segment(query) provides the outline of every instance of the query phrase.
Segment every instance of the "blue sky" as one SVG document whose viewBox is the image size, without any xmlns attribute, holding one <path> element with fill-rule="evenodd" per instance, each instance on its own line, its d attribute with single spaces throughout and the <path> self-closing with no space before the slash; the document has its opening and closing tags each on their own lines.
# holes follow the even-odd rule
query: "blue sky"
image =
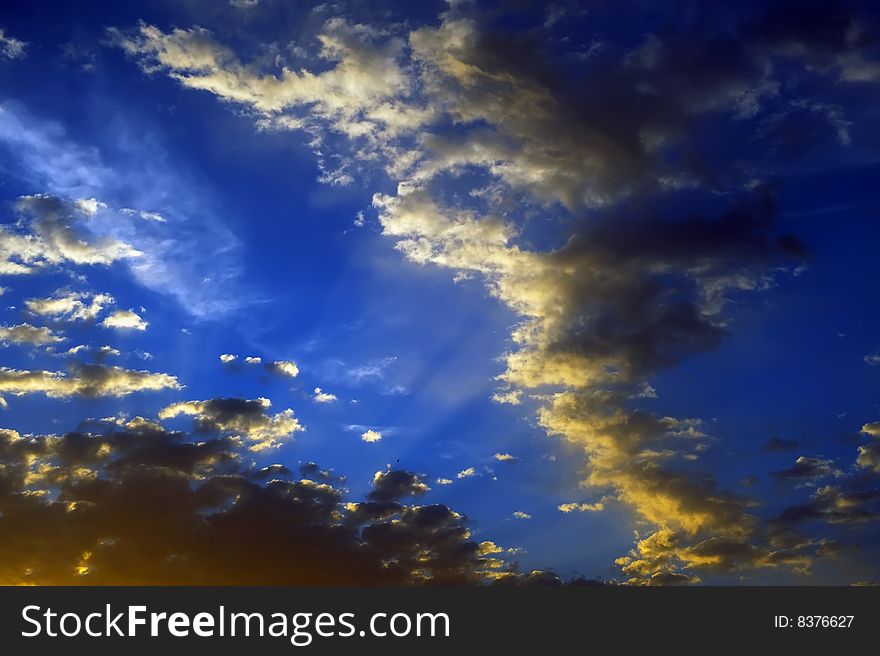
<svg viewBox="0 0 880 656">
<path fill-rule="evenodd" d="M 35 443 L 71 431 L 121 431 L 137 415 L 200 439 L 243 439 L 239 451 L 253 468 L 314 462 L 340 475 L 346 500 L 372 494 L 377 472 L 406 470 L 432 489 L 412 488 L 419 504 L 441 504 L 467 518 L 469 540 L 497 545 L 495 572 L 511 567 L 630 582 L 851 583 L 877 580 L 876 474 L 880 469 L 880 356 L 876 297 L 878 21 L 871 5 L 742 3 L 710 9 L 686 2 L 655 8 L 636 2 L 507 6 L 470 3 L 296 5 L 278 2 L 192 2 L 98 3 L 7 2 L 0 13 L 0 195 L 4 228 L 0 259 L 27 267 L 26 272 L 3 269 L 2 426 Z M 35 300 L 67 298 L 87 304 L 97 293 L 113 297 L 89 316 L 33 311 Z M 216 416 L 201 400 L 270 399 L 254 417 Z M 14 372 L 61 372 L 51 381 L 21 383 Z M 40 253 L 28 261 L 13 236 L 30 235 Z M 66 248 L 80 240 L 91 244 L 94 263 Z M 20 327 L 47 328 L 55 341 L 43 341 Z M 57 377 L 84 382 L 73 390 L 58 385 Z"/>
</svg>

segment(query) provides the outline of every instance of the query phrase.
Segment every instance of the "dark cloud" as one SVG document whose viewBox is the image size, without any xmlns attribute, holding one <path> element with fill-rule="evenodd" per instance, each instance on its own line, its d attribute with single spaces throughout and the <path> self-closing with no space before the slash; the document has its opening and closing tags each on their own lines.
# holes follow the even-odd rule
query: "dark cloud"
<svg viewBox="0 0 880 656">
<path fill-rule="evenodd" d="M 162 409 L 159 413 L 160 419 L 167 419 L 182 415 L 194 416 L 195 431 L 205 433 L 220 433 L 242 437 L 250 442 L 249 447 L 252 451 L 260 451 L 277 447 L 303 428 L 289 408 L 273 415 L 268 412 L 272 402 L 265 398 L 251 399 L 227 398 L 179 402 Z"/>
<path fill-rule="evenodd" d="M 830 460 L 812 457 L 800 456 L 790 468 L 772 473 L 775 478 L 782 480 L 811 481 L 829 477 L 842 475 L 840 471 L 834 468 L 834 463 Z"/>
<path fill-rule="evenodd" d="M 396 501 L 409 496 L 419 496 L 425 494 L 429 489 L 420 476 L 411 472 L 400 470 L 389 470 L 382 472 L 377 472 L 373 480 L 373 489 L 367 497 L 371 501 L 382 503 Z"/>
<path fill-rule="evenodd" d="M 843 486 L 833 486 L 829 485 L 818 489 L 807 503 L 786 508 L 775 520 L 776 524 L 782 526 L 801 523 L 810 520 L 822 520 L 832 524 L 859 525 L 877 521 L 880 517 L 880 489 L 849 489 Z"/>
<path fill-rule="evenodd" d="M 280 464 L 273 464 L 261 468 L 252 475 L 256 480 L 289 476 L 291 472 L 289 468 Z"/>
<path fill-rule="evenodd" d="M 657 572 L 647 579 L 649 585 L 663 586 L 678 585 L 689 585 L 700 582 L 699 578 L 695 576 L 677 572 Z"/>
<path fill-rule="evenodd" d="M 496 549 L 472 540 L 464 517 L 443 505 L 411 506 L 395 505 L 382 520 L 353 520 L 352 504 L 344 504 L 345 489 L 321 480 L 323 470 L 305 467 L 317 477 L 291 480 L 282 466 L 253 470 L 233 438 L 191 440 L 186 433 L 169 432 L 143 419 L 103 433 L 70 433 L 60 436 L 22 436 L 13 431 L 0 431 L 0 532 L 5 536 L 0 547 L 0 577 L 3 583 L 76 584 L 335 584 L 472 583 L 483 579 Z M 373 492 L 382 499 L 397 498 L 416 489 L 414 474 L 392 470 L 383 473 Z"/>
<path fill-rule="evenodd" d="M 616 381 L 639 382 L 693 354 L 716 347 L 728 331 L 723 310 L 733 295 L 771 287 L 779 269 L 794 266 L 799 260 L 790 256 L 806 252 L 797 237 L 780 235 L 776 232 L 776 205 L 768 190 L 759 190 L 719 216 L 672 218 L 650 215 L 635 219 L 615 215 L 583 224 L 561 249 L 545 255 L 546 279 L 533 283 L 535 289 L 511 290 L 511 296 L 546 294 L 558 301 L 552 309 L 552 330 L 541 335 L 540 348 L 526 353 L 533 371 L 527 372 L 529 379 L 551 380 L 556 369 L 580 367 L 583 379 L 597 378 L 591 369 L 614 369 Z"/>
</svg>

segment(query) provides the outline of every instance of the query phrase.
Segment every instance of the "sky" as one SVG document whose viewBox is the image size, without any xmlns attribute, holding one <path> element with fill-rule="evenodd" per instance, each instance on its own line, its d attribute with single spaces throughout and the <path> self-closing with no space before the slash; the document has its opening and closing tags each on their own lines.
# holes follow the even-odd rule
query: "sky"
<svg viewBox="0 0 880 656">
<path fill-rule="evenodd" d="M 877 302 L 880 57 L 880 14 L 871 2 L 558 2 L 292 3 L 279 0 L 195 0 L 84 4 L 6 0 L 0 17 L 0 584 L 509 584 L 595 582 L 614 584 L 839 585 L 880 583 L 880 307 Z"/>
</svg>

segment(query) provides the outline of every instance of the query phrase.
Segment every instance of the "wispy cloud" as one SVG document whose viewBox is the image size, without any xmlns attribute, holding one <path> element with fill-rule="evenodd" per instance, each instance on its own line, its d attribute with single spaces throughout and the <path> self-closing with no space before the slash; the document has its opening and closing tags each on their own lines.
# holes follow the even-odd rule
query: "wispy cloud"
<svg viewBox="0 0 880 656">
<path fill-rule="evenodd" d="M 0 27 L 0 56 L 10 60 L 20 59 L 24 57 L 26 52 L 27 43 L 8 34 L 4 28 Z"/>
<path fill-rule="evenodd" d="M 133 130 L 117 119 L 106 128 L 117 133 L 111 141 L 117 145 L 112 152 L 79 143 L 59 124 L 39 118 L 15 103 L 0 104 L 0 146 L 17 165 L 13 174 L 23 178 L 32 186 L 58 196 L 76 201 L 89 216 L 89 231 L 130 245 L 141 255 L 127 262 L 128 268 L 139 283 L 156 292 L 173 296 L 185 311 L 198 318 L 221 317 L 249 302 L 240 282 L 239 241 L 226 226 L 208 199 L 208 193 L 191 180 L 184 171 L 167 166 L 172 160 L 155 139 L 141 133 L 135 138 Z"/>
</svg>

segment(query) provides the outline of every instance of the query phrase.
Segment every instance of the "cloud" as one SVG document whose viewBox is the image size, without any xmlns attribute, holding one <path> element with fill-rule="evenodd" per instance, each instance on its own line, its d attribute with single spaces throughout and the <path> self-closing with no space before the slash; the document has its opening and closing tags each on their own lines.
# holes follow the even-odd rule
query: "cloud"
<svg viewBox="0 0 880 656">
<path fill-rule="evenodd" d="M 476 471 L 474 467 L 467 467 L 456 474 L 456 478 L 463 479 L 473 477 L 476 475 Z"/>
<path fill-rule="evenodd" d="M 227 364 L 234 362 L 237 358 L 237 356 L 230 354 L 222 354 L 218 357 L 222 363 Z"/>
<path fill-rule="evenodd" d="M 785 470 L 774 472 L 773 476 L 781 480 L 792 480 L 807 481 L 816 480 L 833 476 L 838 477 L 842 475 L 842 472 L 834 467 L 833 461 L 814 457 L 799 456 L 792 467 Z"/>
<path fill-rule="evenodd" d="M 522 511 L 515 511 L 512 514 L 512 518 L 526 520 L 532 519 L 532 515 Z"/>
<path fill-rule="evenodd" d="M 793 3 L 783 3 L 773 8 L 764 16 L 745 25 L 742 31 L 747 38 L 766 47 L 776 55 L 805 63 L 810 70 L 826 75 L 833 75 L 842 81 L 856 84 L 880 81 L 880 63 L 865 57 L 874 38 L 864 20 L 851 8 L 842 3 L 830 2 L 818 2 L 803 6 Z"/>
<path fill-rule="evenodd" d="M 265 364 L 265 368 L 269 371 L 276 374 L 293 378 L 297 377 L 299 374 L 299 368 L 293 361 L 278 360 L 280 361 L 275 361 Z"/>
<path fill-rule="evenodd" d="M 264 397 L 253 400 L 234 398 L 217 398 L 212 400 L 178 402 L 162 409 L 159 413 L 160 419 L 167 419 L 182 415 L 194 416 L 196 430 L 200 432 L 216 432 L 235 436 L 244 439 L 250 450 L 256 452 L 278 447 L 290 440 L 295 432 L 305 430 L 289 408 L 271 416 L 267 411 L 271 406 L 271 402 Z"/>
<path fill-rule="evenodd" d="M 492 398 L 493 401 L 500 404 L 520 405 L 522 397 L 522 390 L 506 390 L 493 393 Z"/>
<path fill-rule="evenodd" d="M 880 421 L 863 424 L 861 432 L 874 437 L 880 437 Z"/>
<path fill-rule="evenodd" d="M 874 354 L 869 354 L 864 357 L 864 361 L 871 366 L 880 366 L 880 353 L 872 353 Z"/>
<path fill-rule="evenodd" d="M 368 429 L 361 434 L 361 440 L 368 443 L 374 443 L 380 441 L 383 437 L 382 433 L 372 429 Z"/>
<path fill-rule="evenodd" d="M 859 446 L 856 464 L 860 468 L 869 470 L 876 474 L 880 474 L 880 442 L 874 441 L 867 444 Z M 880 422 L 873 422 L 862 425 L 861 432 L 875 438 L 880 438 Z"/>
<path fill-rule="evenodd" d="M 101 323 L 102 327 L 109 328 L 145 331 L 149 324 L 142 319 L 138 314 L 131 310 L 115 310 L 108 315 Z"/>
<path fill-rule="evenodd" d="M 725 490 L 713 477 L 686 467 L 706 445 L 699 419 L 669 417 L 637 407 L 654 375 L 717 346 L 734 328 L 730 307 L 748 295 L 767 291 L 802 267 L 807 251 L 794 235 L 781 234 L 775 198 L 765 183 L 775 172 L 767 154 L 707 152 L 714 135 L 768 116 L 767 106 L 785 104 L 778 129 L 791 129 L 791 117 L 809 115 L 825 122 L 841 143 L 849 136 L 848 118 L 829 105 L 820 107 L 796 95 L 791 81 L 801 75 L 820 85 L 832 67 L 843 81 L 868 80 L 872 64 L 858 49 L 863 40 L 850 17 L 807 28 L 799 18 L 777 35 L 761 21 L 738 22 L 725 31 L 666 28 L 624 52 L 597 53 L 576 75 L 558 75 L 559 63 L 534 35 L 482 24 L 479 13 L 459 4 L 448 9 L 434 25 L 384 30 L 333 19 L 323 26 L 320 71 L 267 73 L 256 63 L 246 63 L 205 29 L 163 31 L 144 24 L 134 33 L 112 32 L 116 42 L 148 72 L 163 72 L 184 86 L 207 91 L 252 113 L 260 128 L 306 130 L 327 182 L 346 183 L 355 164 L 382 167 L 393 184 L 372 198 L 382 232 L 412 264 L 448 269 L 453 276 L 482 279 L 489 294 L 517 316 L 495 399 L 518 405 L 527 394 L 538 400 L 538 424 L 583 452 L 586 485 L 627 506 L 651 532 L 617 563 L 633 584 L 696 582 L 700 576 L 680 568 L 714 571 L 777 567 L 806 573 L 812 552 L 770 546 L 753 500 Z M 730 201 L 712 212 L 681 214 L 659 199 L 686 192 Z M 555 242 L 537 245 L 529 228 L 537 215 L 558 225 Z M 833 54 L 817 63 L 799 45 L 828 32 Z M 344 163 L 332 171 L 326 167 L 328 152 Z"/>
<path fill-rule="evenodd" d="M 810 557 L 793 550 L 761 548 L 747 541 L 726 537 L 711 537 L 691 546 L 687 545 L 680 533 L 668 530 L 661 530 L 638 542 L 629 555 L 618 559 L 617 563 L 625 574 L 633 576 L 627 583 L 639 585 L 651 585 L 676 583 L 696 583 L 700 581 L 700 577 L 673 572 L 669 567 L 671 561 L 679 563 L 685 568 L 721 572 L 727 572 L 763 568 L 775 569 L 784 568 L 807 573 L 811 563 Z"/>
<path fill-rule="evenodd" d="M 19 275 L 32 273 L 41 268 L 68 263 L 80 265 L 108 265 L 118 260 L 138 257 L 143 254 L 125 243 L 109 238 L 101 238 L 88 241 L 81 224 L 76 218 L 75 208 L 71 203 L 55 196 L 40 194 L 20 197 L 15 209 L 23 218 L 23 227 L 0 226 L 0 275 Z"/>
<path fill-rule="evenodd" d="M 72 432 L 57 436 L 22 435 L 12 430 L 0 430 L 0 456 L 5 464 L 0 474 L 0 530 L 6 537 L 0 545 L 1 584 L 76 585 L 345 585 L 466 584 L 519 575 L 499 569 L 503 564 L 494 552 L 471 539 L 466 517 L 441 504 L 413 506 L 402 504 L 403 499 L 425 493 L 414 474 L 393 470 L 379 472 L 367 500 L 346 502 L 341 481 L 310 462 L 297 478 L 281 465 L 258 469 L 233 438 L 195 436 L 166 430 L 154 422 L 141 419 L 103 426 L 101 432 Z"/>
<path fill-rule="evenodd" d="M 497 461 L 508 463 L 512 463 L 519 462 L 521 459 L 508 453 L 500 453 L 496 452 L 493 457 Z"/>
<path fill-rule="evenodd" d="M 872 442 L 872 443 L 864 445 L 858 447 L 858 455 L 856 461 L 857 466 L 863 469 L 867 469 L 877 474 L 880 474 L 880 443 Z"/>
<path fill-rule="evenodd" d="M 566 514 L 574 512 L 599 512 L 605 509 L 604 503 L 600 501 L 595 503 L 582 503 L 572 502 L 560 504 L 557 509 Z"/>
<path fill-rule="evenodd" d="M 149 124 L 131 125 L 120 111 L 111 111 L 114 120 L 104 121 L 103 149 L 75 142 L 61 125 L 31 114 L 15 101 L 0 103 L 0 140 L 17 180 L 26 188 L 45 190 L 65 205 L 65 224 L 75 232 L 69 241 L 99 251 L 88 258 L 74 252 L 78 260 L 88 259 L 98 265 L 110 259 L 123 263 L 139 284 L 176 299 L 184 310 L 198 318 L 222 317 L 255 297 L 244 294 L 239 284 L 240 262 L 240 243 L 219 220 L 212 193 L 198 184 L 184 167 L 160 147 Z M 57 249 L 50 243 L 46 254 L 41 241 L 27 241 L 34 230 L 4 228 L 0 233 L 0 275 L 31 273 L 40 268 L 59 265 Z M 113 208 L 160 207 L 173 232 L 161 224 Z M 88 217 L 68 199 L 93 200 L 107 207 Z"/>
<path fill-rule="evenodd" d="M 80 198 L 73 201 L 74 208 L 90 218 L 95 216 L 99 210 L 108 208 L 107 204 L 94 198 Z"/>
<path fill-rule="evenodd" d="M 136 210 L 129 208 L 121 208 L 120 212 L 129 216 L 137 216 L 146 221 L 150 221 L 160 223 L 167 223 L 167 221 L 162 214 L 156 212 L 152 212 L 141 210 Z"/>
<path fill-rule="evenodd" d="M 308 128 L 315 123 L 331 122 L 336 130 L 355 140 L 362 141 L 365 149 L 383 149 L 391 137 L 402 130 L 416 128 L 431 111 L 400 101 L 412 92 L 410 80 L 398 63 L 403 40 L 388 37 L 387 31 L 361 24 L 352 24 L 342 18 L 332 18 L 326 21 L 318 36 L 322 60 L 336 64 L 319 74 L 282 68 L 280 75 L 265 73 L 239 60 L 233 51 L 215 41 L 212 33 L 204 28 L 176 29 L 166 33 L 154 26 L 142 23 L 134 33 L 110 28 L 110 40 L 137 60 L 145 72 L 163 71 L 184 86 L 210 92 L 224 100 L 247 105 L 256 112 L 264 129 Z M 334 167 L 319 155 L 322 181 L 336 184 L 349 184 L 353 178 L 345 166 Z M 321 141 L 320 133 L 315 132 L 315 145 Z"/>
<path fill-rule="evenodd" d="M 858 447 L 854 470 L 847 475 L 837 471 L 832 472 L 840 480 L 833 485 L 826 485 L 815 490 L 808 501 L 785 508 L 770 524 L 774 540 L 781 543 L 803 543 L 804 539 L 793 532 L 794 528 L 809 523 L 822 523 L 848 526 L 854 532 L 860 527 L 880 521 L 880 491 L 876 487 L 876 474 L 880 472 L 880 451 L 876 440 Z M 807 463 L 805 470 L 813 469 L 813 463 Z M 868 424 L 861 430 L 867 434 L 872 434 L 864 429 L 874 425 Z M 820 462 L 819 469 L 824 469 L 826 465 Z M 821 549 L 822 543 L 821 539 L 818 543 Z M 857 545 L 849 544 L 851 548 Z"/>
<path fill-rule="evenodd" d="M 73 366 L 69 374 L 43 370 L 20 370 L 0 366 L 0 394 L 9 394 L 16 396 L 38 393 L 42 393 L 49 397 L 58 398 L 77 396 L 88 397 L 112 396 L 119 397 L 142 391 L 156 391 L 164 389 L 178 389 L 182 387 L 174 376 L 167 374 L 125 369 L 120 367 L 78 363 Z"/>
<path fill-rule="evenodd" d="M 20 59 L 25 56 L 26 49 L 28 44 L 9 35 L 4 28 L 0 27 L 0 55 L 10 60 Z"/>
<path fill-rule="evenodd" d="M 827 485 L 817 489 L 809 501 L 805 504 L 790 507 L 785 509 L 776 520 L 777 524 L 783 526 L 814 520 L 822 520 L 831 524 L 855 526 L 877 521 L 880 517 L 878 506 L 880 502 L 880 489 L 850 489 L 837 485 Z"/>
<path fill-rule="evenodd" d="M 399 500 L 405 497 L 414 496 L 420 496 L 426 494 L 430 489 L 423 481 L 419 475 L 407 471 L 390 469 L 385 471 L 376 471 L 372 483 L 373 488 L 368 496 L 368 500 L 380 503 L 385 503 Z"/>
<path fill-rule="evenodd" d="M 332 403 L 336 401 L 337 397 L 333 394 L 322 391 L 321 387 L 316 387 L 314 390 L 313 400 L 318 403 Z"/>
<path fill-rule="evenodd" d="M 106 308 L 110 306 L 115 302 L 112 296 L 104 293 L 78 292 L 63 290 L 58 290 L 53 296 L 46 298 L 33 298 L 25 300 L 25 307 L 31 314 L 69 321 L 94 320 Z"/>
<path fill-rule="evenodd" d="M 35 346 L 42 346 L 62 342 L 65 338 L 54 333 L 49 328 L 43 327 L 38 327 L 25 323 L 12 326 L 4 326 L 0 325 L 0 344 L 4 345 L 15 344 L 20 345 L 25 344 Z"/>
<path fill-rule="evenodd" d="M 263 361 L 260 357 L 254 356 L 247 356 L 244 361 L 248 364 L 259 364 Z"/>
<path fill-rule="evenodd" d="M 330 369 L 331 377 L 339 379 L 349 384 L 357 386 L 372 382 L 382 381 L 386 378 L 388 370 L 397 360 L 396 355 L 382 358 L 375 359 L 360 365 L 348 367 L 343 362 L 335 362 L 331 364 Z"/>
</svg>

